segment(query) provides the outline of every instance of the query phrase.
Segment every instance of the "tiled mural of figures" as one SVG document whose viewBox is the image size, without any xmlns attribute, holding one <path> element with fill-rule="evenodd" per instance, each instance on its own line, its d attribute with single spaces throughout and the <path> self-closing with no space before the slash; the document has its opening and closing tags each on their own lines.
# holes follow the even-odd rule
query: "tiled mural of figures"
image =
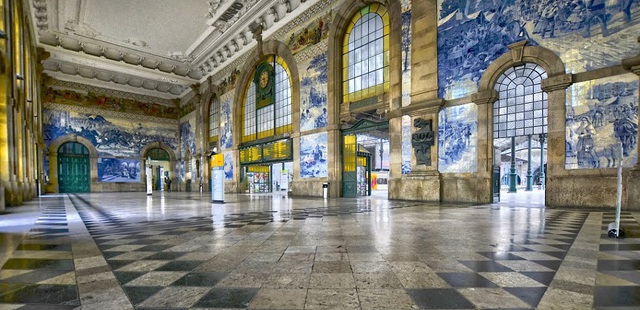
<svg viewBox="0 0 640 310">
<path fill-rule="evenodd" d="M 524 0 L 496 1 L 472 0 L 438 0 L 439 10 L 438 33 L 438 57 L 439 95 L 446 99 L 460 98 L 469 95 L 477 90 L 477 84 L 487 67 L 500 56 L 508 51 L 508 44 L 528 39 L 529 45 L 540 45 L 557 53 L 565 64 L 569 72 L 580 72 L 619 64 L 620 60 L 637 54 L 637 34 L 640 30 L 640 6 L 637 0 L 542 0 L 538 1 Z"/>
<path fill-rule="evenodd" d="M 233 152 L 226 152 L 224 155 L 224 166 L 225 180 L 230 181 L 234 180 L 233 179 L 234 168 L 233 165 L 234 163 L 233 158 Z"/>
<path fill-rule="evenodd" d="M 411 96 L 410 98 L 411 90 L 411 11 L 409 10 L 402 13 L 402 107 L 408 106 L 411 102 Z"/>
<path fill-rule="evenodd" d="M 98 182 L 140 182 L 140 160 L 113 158 L 98 158 L 97 164 L 98 172 Z"/>
<path fill-rule="evenodd" d="M 326 127 L 327 125 L 327 86 L 328 80 L 327 57 L 325 52 L 311 59 L 308 63 L 302 65 L 300 85 L 301 89 L 300 118 L 300 131 L 306 131 Z"/>
<path fill-rule="evenodd" d="M 410 116 L 406 115 L 402 117 L 402 174 L 409 174 L 412 169 L 412 165 L 411 161 L 412 157 L 412 146 L 411 142 L 412 138 L 412 122 Z"/>
<path fill-rule="evenodd" d="M 220 144 L 222 149 L 228 149 L 233 147 L 233 135 L 232 108 L 234 91 L 232 90 L 221 96 L 220 115 Z"/>
<path fill-rule="evenodd" d="M 325 132 L 313 134 L 300 137 L 300 176 L 304 178 L 324 177 L 328 177 L 327 154 L 327 133 Z"/>
<path fill-rule="evenodd" d="M 567 91 L 566 142 L 566 158 L 565 165 L 566 169 L 615 168 L 620 159 L 619 150 L 619 144 L 622 143 L 624 160 L 623 167 L 632 167 L 637 163 L 638 157 L 637 149 L 638 119 L 638 91 L 639 85 L 637 76 L 633 74 L 624 74 L 626 75 L 573 84 Z"/>
<path fill-rule="evenodd" d="M 477 138 L 478 118 L 477 105 L 473 103 L 463 105 L 450 107 L 443 109 L 439 112 L 438 145 L 438 158 L 439 171 L 442 173 L 471 173 L 477 171 Z"/>
<path fill-rule="evenodd" d="M 174 125 L 111 117 L 107 118 L 96 114 L 87 114 L 49 109 L 44 109 L 44 127 L 43 131 L 45 143 L 48 147 L 53 140 L 65 135 L 76 134 L 89 140 L 96 148 L 99 156 L 107 156 L 138 157 L 142 148 L 152 142 L 161 142 L 176 150 L 178 133 Z"/>
<path fill-rule="evenodd" d="M 331 12 L 328 12 L 314 20 L 305 27 L 291 33 L 289 37 L 285 42 L 293 54 L 296 54 L 309 46 L 315 45 L 327 37 L 328 35 L 332 18 Z"/>
<path fill-rule="evenodd" d="M 195 150 L 196 145 L 195 142 L 195 111 L 190 114 L 181 120 L 180 126 L 181 148 L 181 156 L 184 158 L 188 153 L 192 155 L 196 153 Z"/>
</svg>

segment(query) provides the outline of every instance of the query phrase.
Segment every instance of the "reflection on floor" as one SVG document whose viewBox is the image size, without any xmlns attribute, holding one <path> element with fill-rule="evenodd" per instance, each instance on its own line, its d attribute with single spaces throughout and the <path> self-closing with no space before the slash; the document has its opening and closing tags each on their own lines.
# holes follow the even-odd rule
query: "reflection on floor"
<svg viewBox="0 0 640 310">
<path fill-rule="evenodd" d="M 264 309 L 478 309 L 504 308 L 533 309 L 640 308 L 640 229 L 638 213 L 623 212 L 623 227 L 629 236 L 625 239 L 608 239 L 605 226 L 613 219 L 614 211 L 595 212 L 524 207 L 505 203 L 479 206 L 439 205 L 414 202 L 398 202 L 375 198 L 337 199 L 288 198 L 276 195 L 227 195 L 225 204 L 210 204 L 206 194 L 168 193 L 148 197 L 140 193 L 115 193 L 47 196 L 0 217 L 0 309 L 138 309 L 241 308 Z"/>
<path fill-rule="evenodd" d="M 501 204 L 512 206 L 521 206 L 540 207 L 544 207 L 545 200 L 545 190 L 534 189 L 533 191 L 525 191 L 524 189 L 520 189 L 515 193 L 510 193 L 504 190 L 500 194 L 500 200 Z"/>
</svg>

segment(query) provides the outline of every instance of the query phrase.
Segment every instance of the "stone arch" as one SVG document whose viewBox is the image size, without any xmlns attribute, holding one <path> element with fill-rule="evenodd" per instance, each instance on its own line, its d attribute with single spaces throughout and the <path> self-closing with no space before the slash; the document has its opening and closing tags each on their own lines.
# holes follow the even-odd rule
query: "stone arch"
<svg viewBox="0 0 640 310">
<path fill-rule="evenodd" d="M 338 10 L 336 16 L 331 24 L 328 37 L 328 53 L 327 57 L 328 63 L 328 124 L 340 124 L 340 113 L 343 93 L 342 88 L 343 74 L 342 65 L 343 39 L 352 18 L 358 11 L 367 6 L 374 3 L 378 3 L 384 6 L 390 16 L 390 31 L 389 38 L 390 42 L 389 53 L 389 79 L 390 87 L 388 100 L 390 111 L 401 107 L 402 85 L 402 15 L 402 9 L 400 1 L 382 0 L 373 0 L 369 1 L 346 1 Z"/>
<path fill-rule="evenodd" d="M 234 147 L 237 148 L 240 144 L 242 135 L 241 120 L 241 111 L 246 93 L 246 86 L 252 78 L 256 68 L 261 61 L 264 55 L 276 55 L 280 57 L 287 63 L 292 84 L 292 118 L 293 132 L 299 132 L 300 124 L 300 78 L 297 63 L 292 53 L 286 44 L 276 40 L 270 40 L 262 43 L 262 51 L 256 49 L 251 52 L 247 60 L 244 68 L 242 68 L 235 88 L 233 110 L 231 112 L 233 116 L 233 137 Z"/>
<path fill-rule="evenodd" d="M 550 50 L 539 46 L 526 46 L 526 41 L 522 41 L 509 46 L 510 52 L 505 53 L 497 59 L 487 68 L 480 81 L 478 91 L 480 93 L 492 90 L 498 78 L 509 68 L 525 63 L 534 63 L 543 67 L 547 73 L 548 77 L 552 77 L 565 74 L 566 73 L 565 66 L 560 57 Z"/>
<path fill-rule="evenodd" d="M 50 144 L 47 152 L 49 159 L 49 181 L 45 186 L 45 191 L 50 192 L 59 193 L 58 172 L 58 151 L 59 147 L 68 142 L 76 142 L 82 144 L 89 150 L 90 156 L 91 191 L 93 191 L 93 186 L 97 181 L 97 161 L 98 155 L 97 150 L 93 144 L 87 139 L 76 134 L 69 134 L 57 138 Z"/>
<path fill-rule="evenodd" d="M 165 150 L 169 154 L 170 158 L 170 161 L 173 162 L 177 159 L 175 153 L 171 147 L 161 142 L 152 142 L 150 143 L 149 143 L 141 149 L 140 153 L 140 157 L 144 159 L 146 158 L 147 154 L 151 149 L 158 148 Z"/>
<path fill-rule="evenodd" d="M 498 94 L 494 88 L 499 77 L 509 68 L 527 63 L 533 63 L 542 67 L 547 72 L 547 79 L 543 80 L 541 84 L 543 91 L 547 93 L 548 112 L 547 139 L 547 162 L 547 188 L 554 179 L 554 177 L 564 173 L 565 149 L 565 133 L 566 97 L 565 90 L 571 83 L 571 77 L 567 77 L 564 62 L 552 51 L 539 46 L 526 46 L 527 41 L 522 41 L 509 45 L 510 51 L 504 54 L 494 61 L 487 69 L 479 82 L 478 93 L 472 96 L 472 101 L 478 104 L 478 172 L 479 184 L 478 202 L 490 202 L 491 198 L 489 194 L 491 190 L 491 168 L 494 161 L 493 156 L 493 105 L 498 99 Z"/>
<path fill-rule="evenodd" d="M 203 149 L 204 153 L 206 154 L 211 151 L 209 144 L 210 122 L 210 103 L 215 97 L 218 101 L 218 108 L 219 112 L 218 116 L 221 117 L 221 106 L 222 102 L 220 100 L 220 93 L 216 90 L 207 92 L 209 93 L 203 97 L 206 99 L 203 102 L 203 106 L 202 110 L 203 116 L 203 135 L 202 139 Z M 217 136 L 219 136 L 218 141 L 218 146 L 220 139 L 220 130 Z"/>
</svg>

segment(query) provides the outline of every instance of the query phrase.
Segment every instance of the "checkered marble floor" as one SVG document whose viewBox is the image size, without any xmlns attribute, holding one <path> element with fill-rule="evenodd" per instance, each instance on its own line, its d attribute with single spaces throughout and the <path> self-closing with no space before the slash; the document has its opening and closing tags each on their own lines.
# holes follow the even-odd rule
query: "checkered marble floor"
<svg viewBox="0 0 640 310">
<path fill-rule="evenodd" d="M 472 206 L 390 201 L 370 198 L 326 200 L 263 196 L 229 195 L 225 204 L 210 204 L 206 196 L 187 193 L 169 193 L 147 197 L 140 193 L 45 196 L 30 204 L 37 212 L 22 233 L 0 231 L 2 246 L 0 253 L 0 309 L 433 309 L 640 309 L 640 213 L 622 212 L 622 226 L 628 238 L 613 239 L 607 238 L 607 226 L 614 218 L 614 212 L 549 209 L 508 204 Z"/>
</svg>

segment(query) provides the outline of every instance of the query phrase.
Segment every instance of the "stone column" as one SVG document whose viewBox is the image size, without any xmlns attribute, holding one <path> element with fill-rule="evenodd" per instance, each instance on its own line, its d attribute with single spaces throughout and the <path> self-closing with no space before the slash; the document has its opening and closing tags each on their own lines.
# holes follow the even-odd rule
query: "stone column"
<svg viewBox="0 0 640 310">
<path fill-rule="evenodd" d="M 509 185 L 509 193 L 516 193 L 517 191 L 516 182 L 517 184 L 516 162 L 516 152 L 515 137 L 511 137 L 511 157 L 510 164 Z"/>
<path fill-rule="evenodd" d="M 532 165 L 532 135 L 528 135 L 528 155 L 527 172 L 527 176 L 526 191 L 532 191 L 533 184 Z"/>
<path fill-rule="evenodd" d="M 623 179 L 624 181 L 623 188 L 626 193 L 623 197 L 623 206 L 627 209 L 640 210 L 640 159 L 636 164 L 626 175 Z M 622 66 L 626 69 L 640 76 L 640 54 L 637 56 L 622 60 Z M 640 131 L 638 137 L 636 141 L 640 141 Z M 636 148 L 640 145 L 640 143 L 637 143 Z M 640 37 L 638 37 L 638 42 L 640 42 Z"/>
<path fill-rule="evenodd" d="M 545 159 L 544 151 L 544 147 L 546 138 L 546 134 L 540 134 L 539 138 L 540 142 L 541 153 L 540 158 L 540 184 L 539 189 L 544 191 L 545 187 L 545 180 L 544 157 Z"/>
<path fill-rule="evenodd" d="M 411 83 L 412 87 L 411 98 L 412 103 L 436 99 L 438 95 L 437 47 L 437 18 L 438 6 L 436 0 L 424 0 L 422 1 L 413 1 L 411 11 L 411 28 L 412 32 L 411 36 L 412 40 L 411 45 Z"/>
<path fill-rule="evenodd" d="M 493 156 L 493 141 L 489 141 L 493 139 L 493 113 L 492 107 L 498 98 L 498 93 L 492 89 L 491 90 L 474 94 L 472 96 L 472 100 L 478 107 L 478 135 L 477 150 L 478 157 L 476 179 L 477 188 L 476 191 L 477 203 L 491 203 L 492 199 L 492 169 L 494 161 Z"/>
</svg>

